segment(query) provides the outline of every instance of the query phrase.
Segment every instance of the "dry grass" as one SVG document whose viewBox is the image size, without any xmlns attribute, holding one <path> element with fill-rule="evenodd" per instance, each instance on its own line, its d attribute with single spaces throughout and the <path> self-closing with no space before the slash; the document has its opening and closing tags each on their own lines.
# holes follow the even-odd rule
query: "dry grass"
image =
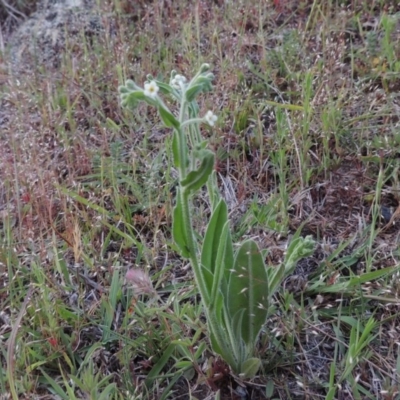
<svg viewBox="0 0 400 400">
<path fill-rule="evenodd" d="M 219 389 L 224 399 L 398 399 L 399 287 L 398 281 L 400 208 L 399 155 L 400 9 L 396 1 L 348 1 L 339 6 L 336 1 L 139 1 L 101 1 L 102 31 L 89 38 L 79 31 L 79 40 L 67 39 L 59 49 L 57 65 L 27 65 L 16 75 L 8 65 L 10 53 L 1 55 L 0 91 L 0 261 L 1 346 L 0 392 L 7 398 L 10 383 L 21 399 L 92 398 L 117 399 L 212 399 Z M 203 61 L 211 64 L 216 76 L 213 94 L 201 100 L 200 108 L 218 111 L 217 129 L 203 131 L 216 153 L 221 190 L 228 203 L 236 240 L 252 236 L 266 249 L 269 264 L 281 263 L 289 237 L 300 227 L 318 241 L 314 256 L 300 262 L 293 276 L 287 278 L 275 302 L 276 312 L 268 322 L 257 349 L 264 363 L 259 375 L 253 382 L 236 382 L 226 365 L 213 357 L 190 269 L 177 255 L 170 235 L 172 206 L 177 175 L 170 164 L 170 133 L 160 127 L 153 111 L 143 106 L 135 113 L 120 108 L 116 87 L 130 77 L 142 83 L 148 73 L 166 78 L 173 68 L 189 77 Z M 6 344 L 14 339 L 19 312 L 30 287 L 33 291 L 16 337 L 14 365 L 8 365 Z M 134 283 L 158 295 L 133 297 L 128 270 L 146 272 Z M 204 230 L 209 212 L 207 202 L 199 199 L 195 217 L 200 231 Z M 3 38 L 17 13 L 0 8 Z M 32 3 L 8 1 L 15 8 L 28 15 Z M 377 322 L 369 334 L 361 338 L 371 316 Z M 12 368 L 13 382 L 6 380 L 7 368 Z"/>
</svg>

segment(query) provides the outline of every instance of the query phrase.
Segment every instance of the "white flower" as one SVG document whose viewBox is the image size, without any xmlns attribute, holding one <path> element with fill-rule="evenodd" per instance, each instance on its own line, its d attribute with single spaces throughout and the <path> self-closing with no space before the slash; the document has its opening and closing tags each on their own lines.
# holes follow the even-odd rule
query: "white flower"
<svg viewBox="0 0 400 400">
<path fill-rule="evenodd" d="M 171 80 L 171 86 L 175 88 L 176 89 L 181 89 L 184 84 L 185 84 L 187 80 L 185 76 L 178 74 Z"/>
<path fill-rule="evenodd" d="M 215 122 L 217 121 L 217 117 L 213 112 L 209 110 L 209 111 L 205 114 L 204 119 L 210 126 L 214 126 Z"/>
<path fill-rule="evenodd" d="M 155 98 L 157 97 L 157 94 L 159 90 L 159 88 L 156 82 L 153 79 L 153 81 L 145 83 L 144 88 L 144 95 L 154 99 Z"/>
</svg>

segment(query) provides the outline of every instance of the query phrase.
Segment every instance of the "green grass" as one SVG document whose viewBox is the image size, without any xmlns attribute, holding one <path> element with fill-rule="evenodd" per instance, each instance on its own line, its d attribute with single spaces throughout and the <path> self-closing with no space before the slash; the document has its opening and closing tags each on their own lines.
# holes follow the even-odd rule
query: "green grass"
<svg viewBox="0 0 400 400">
<path fill-rule="evenodd" d="M 399 22 L 397 2 L 346 1 L 342 8 L 338 1 L 284 1 L 188 2 L 149 2 L 147 6 L 112 0 L 101 6 L 113 24 L 113 36 L 81 40 L 81 46 L 69 48 L 58 71 L 41 66 L 15 79 L 7 69 L 0 73 L 0 108 L 7 111 L 7 120 L 0 128 L 0 395 L 16 398 L 117 399 L 234 398 L 245 390 L 251 399 L 397 399 L 400 388 L 398 347 L 399 259 L 399 151 L 397 95 L 400 81 Z M 277 266 L 284 258 L 287 242 L 301 225 L 304 236 L 311 234 L 318 243 L 313 256 L 299 262 L 293 275 L 285 281 L 274 299 L 272 316 L 267 322 L 256 351 L 264 363 L 256 379 L 239 384 L 227 366 L 212 353 L 201 305 L 189 265 L 179 257 L 171 237 L 172 212 L 178 175 L 171 164 L 171 133 L 160 126 L 152 108 L 141 105 L 136 113 L 120 108 L 117 87 L 130 77 L 142 84 L 148 73 L 167 79 L 172 68 L 189 77 L 204 62 L 210 63 L 216 76 L 213 93 L 200 101 L 201 110 L 213 109 L 219 116 L 216 129 L 205 127 L 202 132 L 217 155 L 217 169 L 221 192 L 227 200 L 235 241 L 253 237 L 266 252 L 266 263 Z M 136 296 L 124 281 L 125 272 L 133 266 L 148 272 L 157 296 Z M 203 233 L 210 213 L 208 198 L 197 198 L 194 218 L 197 229 Z M 12 12 L 0 9 L 2 27 L 11 26 Z M 25 14 L 31 3 L 13 2 Z"/>
</svg>

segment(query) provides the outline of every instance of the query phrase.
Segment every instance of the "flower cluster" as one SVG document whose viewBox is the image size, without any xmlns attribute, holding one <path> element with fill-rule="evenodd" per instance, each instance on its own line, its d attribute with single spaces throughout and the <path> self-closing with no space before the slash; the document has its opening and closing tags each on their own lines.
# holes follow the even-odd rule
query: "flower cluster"
<svg viewBox="0 0 400 400">
<path fill-rule="evenodd" d="M 171 79 L 170 84 L 173 88 L 184 91 L 185 86 L 187 80 L 185 76 L 178 74 L 176 74 L 174 78 Z"/>
<path fill-rule="evenodd" d="M 160 92 L 186 104 L 195 104 L 195 97 L 199 94 L 212 90 L 211 82 L 214 77 L 209 68 L 209 64 L 203 64 L 196 76 L 189 82 L 185 76 L 172 71 L 169 84 L 156 80 L 150 75 L 147 76 L 147 80 L 142 88 L 137 85 L 132 80 L 128 80 L 125 86 L 121 86 L 119 89 L 123 106 L 135 107 L 140 101 L 144 101 L 158 108 L 163 121 L 167 126 L 176 128 L 199 123 L 206 123 L 213 128 L 218 118 L 211 110 L 207 111 L 203 118 L 195 116 L 185 121 L 178 121 L 177 117 L 170 111 L 159 95 Z"/>
</svg>

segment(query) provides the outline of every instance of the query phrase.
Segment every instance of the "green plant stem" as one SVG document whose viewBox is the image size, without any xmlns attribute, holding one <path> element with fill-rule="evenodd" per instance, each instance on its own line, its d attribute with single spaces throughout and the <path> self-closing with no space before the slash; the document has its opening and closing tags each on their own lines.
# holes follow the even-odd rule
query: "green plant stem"
<svg viewBox="0 0 400 400">
<path fill-rule="evenodd" d="M 198 253 L 197 244 L 194 237 L 189 202 L 189 194 L 182 186 L 179 194 L 181 198 L 182 210 L 185 235 L 187 239 L 187 244 L 190 255 L 191 264 L 195 275 L 195 279 L 200 291 L 200 293 L 207 307 L 210 302 L 210 295 L 207 290 L 206 285 L 198 260 Z M 179 168 L 180 182 L 187 177 L 187 155 L 188 151 L 187 144 L 182 126 L 185 117 L 186 101 L 182 100 L 179 117 L 179 121 L 182 127 L 177 132 L 179 159 Z M 182 99 L 184 99 L 185 94 L 182 92 Z"/>
<path fill-rule="evenodd" d="M 200 266 L 198 262 L 197 251 L 197 245 L 193 233 L 189 202 L 189 194 L 182 187 L 180 191 L 182 210 L 184 223 L 185 235 L 187 239 L 187 244 L 190 256 L 190 260 L 194 273 L 196 283 L 199 289 L 200 294 L 204 303 L 207 320 L 210 331 L 212 332 L 218 345 L 224 352 L 226 361 L 232 366 L 238 365 L 233 356 L 236 352 L 232 345 L 228 345 L 226 338 L 226 334 L 224 334 L 224 328 L 220 326 L 219 320 L 215 313 L 216 312 L 209 312 L 210 308 L 212 308 L 211 300 L 211 296 L 207 289 L 207 286 Z"/>
<path fill-rule="evenodd" d="M 185 118 L 186 110 L 187 106 L 186 105 L 185 96 L 185 92 L 182 92 L 182 100 L 179 115 L 180 128 L 177 132 L 178 141 L 179 155 L 179 168 L 180 182 L 186 177 L 187 171 L 187 142 L 182 128 L 182 124 Z"/>
<path fill-rule="evenodd" d="M 209 312 L 211 307 L 211 295 L 208 291 L 204 276 L 201 270 L 201 267 L 198 261 L 198 251 L 197 244 L 195 239 L 190 210 L 190 194 L 181 186 L 179 193 L 181 200 L 184 228 L 190 257 L 191 265 L 193 269 L 196 283 L 198 287 L 202 299 L 204 303 L 208 326 L 214 337 L 218 345 L 223 350 L 227 362 L 233 366 L 237 366 L 237 361 L 233 355 L 236 353 L 231 343 L 227 343 L 223 327 L 221 327 L 215 312 Z M 180 110 L 179 119 L 182 128 L 177 131 L 179 158 L 179 173 L 181 182 L 187 175 L 187 156 L 188 152 L 187 143 L 182 126 L 192 131 L 192 136 L 195 135 L 198 141 L 200 137 L 198 127 L 192 119 L 191 124 L 184 124 L 186 103 L 183 99 Z M 215 193 L 212 183 L 210 185 L 207 183 L 209 192 Z M 202 122 L 199 118 L 197 122 Z M 184 98 L 184 93 L 181 97 Z"/>
</svg>

